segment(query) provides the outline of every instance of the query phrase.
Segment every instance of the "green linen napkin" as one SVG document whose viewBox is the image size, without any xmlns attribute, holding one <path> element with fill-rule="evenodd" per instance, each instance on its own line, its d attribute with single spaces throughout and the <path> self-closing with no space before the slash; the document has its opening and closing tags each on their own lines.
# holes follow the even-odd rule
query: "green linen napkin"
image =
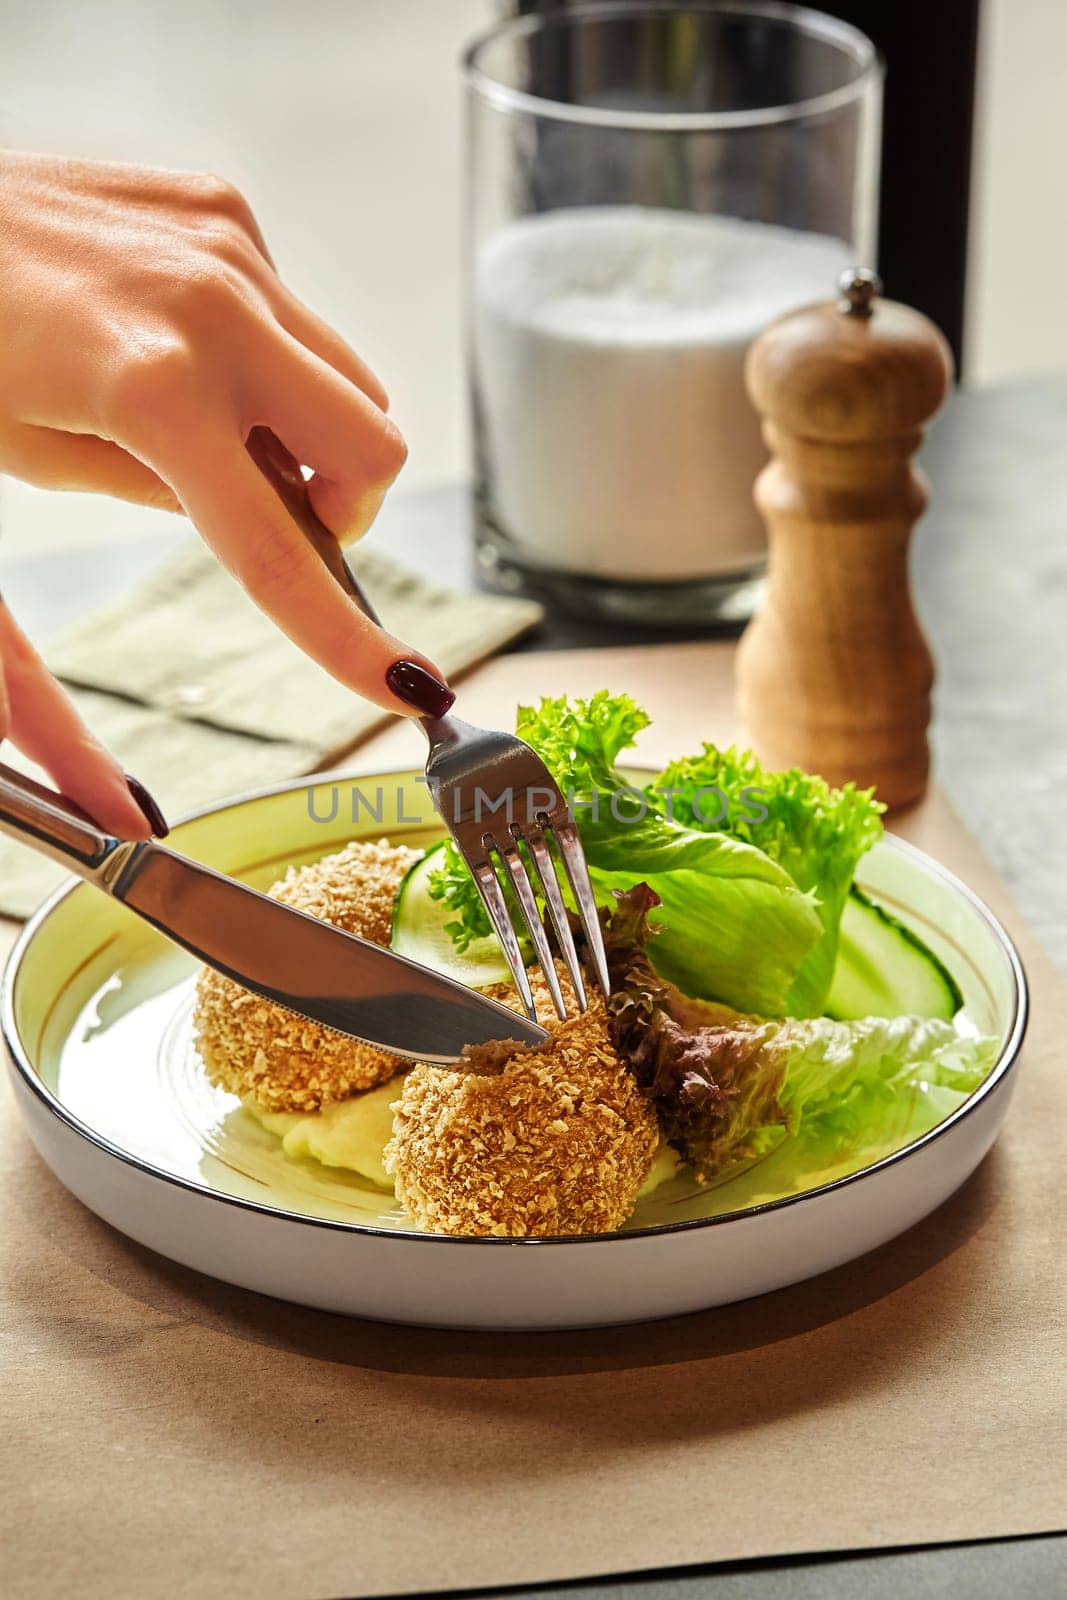
<svg viewBox="0 0 1067 1600">
<path fill-rule="evenodd" d="M 309 773 L 334 763 L 388 716 L 335 681 L 281 634 L 201 545 L 194 544 L 131 593 L 62 635 L 43 651 L 50 668 L 64 681 L 92 729 L 156 796 L 171 818 L 222 797 Z M 536 603 L 486 594 L 458 595 L 369 548 L 348 556 L 388 628 L 435 660 L 449 677 L 477 662 L 536 625 L 543 613 Z M 0 913 L 26 916 L 64 874 L 19 842 L 0 840 Z"/>
</svg>

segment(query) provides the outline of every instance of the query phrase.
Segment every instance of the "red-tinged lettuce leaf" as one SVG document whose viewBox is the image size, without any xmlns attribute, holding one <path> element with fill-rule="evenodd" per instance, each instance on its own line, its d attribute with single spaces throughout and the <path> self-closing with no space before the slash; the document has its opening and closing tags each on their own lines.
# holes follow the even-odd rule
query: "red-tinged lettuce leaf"
<svg viewBox="0 0 1067 1600">
<path fill-rule="evenodd" d="M 835 1160 L 845 1153 L 882 1148 L 895 1137 L 918 1137 L 981 1084 L 996 1059 L 997 1041 L 960 1036 L 950 1023 L 917 1017 L 871 1018 L 845 1023 L 824 1018 L 768 1020 L 688 997 L 654 968 L 647 952 L 657 939 L 648 919 L 658 898 L 647 884 L 616 895 L 616 909 L 604 928 L 612 986 L 609 1009 L 612 1040 L 652 1099 L 666 1137 L 704 1182 L 766 1151 L 785 1134 L 800 1134 Z"/>
<path fill-rule="evenodd" d="M 689 998 L 654 970 L 645 948 L 651 936 L 647 918 L 659 903 L 657 894 L 644 883 L 616 896 L 616 908 L 605 927 L 605 942 L 613 990 L 609 1003 L 612 1041 L 652 1099 L 665 1136 L 702 1180 L 760 1152 L 764 1131 L 785 1121 L 779 1098 L 784 1079 L 785 1059 L 775 1047 L 776 1023 L 757 1023 L 724 1006 Z"/>
</svg>

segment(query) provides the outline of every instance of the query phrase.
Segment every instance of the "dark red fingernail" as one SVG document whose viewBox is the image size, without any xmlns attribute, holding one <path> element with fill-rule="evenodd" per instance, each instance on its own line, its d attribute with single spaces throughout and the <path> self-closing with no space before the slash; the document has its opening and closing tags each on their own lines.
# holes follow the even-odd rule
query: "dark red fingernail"
<svg viewBox="0 0 1067 1600">
<path fill-rule="evenodd" d="M 166 837 L 170 831 L 168 823 L 154 798 L 139 780 L 128 774 L 124 774 L 126 783 L 132 797 L 146 819 L 154 836 L 160 838 Z"/>
<path fill-rule="evenodd" d="M 400 660 L 393 663 L 385 674 L 385 681 L 393 694 L 428 717 L 441 717 L 454 705 L 455 695 L 447 686 L 420 664 L 409 660 Z"/>
</svg>

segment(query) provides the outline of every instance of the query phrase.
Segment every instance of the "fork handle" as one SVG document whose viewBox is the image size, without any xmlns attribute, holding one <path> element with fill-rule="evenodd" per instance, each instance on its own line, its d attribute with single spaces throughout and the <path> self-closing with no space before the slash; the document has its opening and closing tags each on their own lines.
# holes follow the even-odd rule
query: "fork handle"
<svg viewBox="0 0 1067 1600">
<path fill-rule="evenodd" d="M 381 619 L 349 567 L 338 539 L 329 530 L 315 512 L 299 466 L 271 430 L 264 426 L 257 426 L 251 430 L 247 443 L 248 453 L 272 486 L 300 530 L 335 579 L 372 622 L 381 627 Z"/>
<path fill-rule="evenodd" d="M 269 428 L 258 426 L 251 430 L 246 447 L 250 455 L 282 501 L 298 528 L 340 586 L 376 626 L 382 626 L 380 617 L 347 563 L 341 545 L 315 512 L 299 465 Z M 418 720 L 432 747 L 455 723 L 446 714 L 441 716 L 420 716 Z"/>
</svg>

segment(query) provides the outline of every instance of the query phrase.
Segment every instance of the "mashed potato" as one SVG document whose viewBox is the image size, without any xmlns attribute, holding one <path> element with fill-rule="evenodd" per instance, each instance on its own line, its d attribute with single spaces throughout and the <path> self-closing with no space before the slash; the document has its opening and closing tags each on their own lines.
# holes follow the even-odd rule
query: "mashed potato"
<svg viewBox="0 0 1067 1600">
<path fill-rule="evenodd" d="M 393 1192 L 394 1184 L 384 1165 L 384 1149 L 392 1134 L 393 1120 L 392 1107 L 399 1091 L 399 1082 L 389 1082 L 309 1114 L 264 1112 L 254 1101 L 246 1100 L 245 1107 L 267 1131 L 280 1138 L 285 1155 L 291 1159 L 314 1159 L 324 1166 L 352 1171 L 387 1192 Z"/>
</svg>

